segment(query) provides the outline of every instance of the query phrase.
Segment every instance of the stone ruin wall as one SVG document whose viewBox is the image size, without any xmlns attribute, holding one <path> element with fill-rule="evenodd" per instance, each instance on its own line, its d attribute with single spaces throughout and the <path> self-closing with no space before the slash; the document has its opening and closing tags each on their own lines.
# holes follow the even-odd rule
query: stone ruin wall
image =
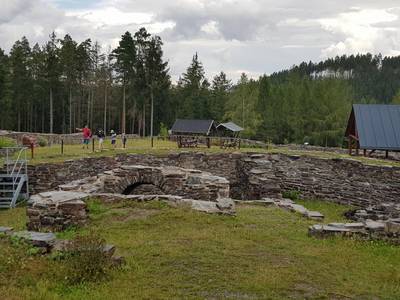
<svg viewBox="0 0 400 300">
<path fill-rule="evenodd" d="M 345 204 L 351 204 L 362 207 L 383 202 L 391 202 L 400 203 L 400 167 L 374 166 L 368 165 L 349 159 L 322 159 L 305 156 L 294 156 L 279 154 L 254 154 L 226 153 L 210 154 L 185 152 L 183 153 L 160 156 L 148 155 L 119 155 L 115 157 L 89 158 L 67 161 L 61 164 L 43 164 L 29 167 L 30 181 L 32 192 L 37 193 L 55 189 L 59 185 L 74 180 L 96 175 L 102 172 L 118 167 L 123 164 L 136 164 L 152 166 L 166 165 L 207 171 L 215 175 L 227 178 L 230 182 L 231 197 L 237 199 L 260 199 L 264 197 L 279 197 L 280 192 L 295 190 L 300 191 L 303 197 L 324 199 Z"/>
</svg>

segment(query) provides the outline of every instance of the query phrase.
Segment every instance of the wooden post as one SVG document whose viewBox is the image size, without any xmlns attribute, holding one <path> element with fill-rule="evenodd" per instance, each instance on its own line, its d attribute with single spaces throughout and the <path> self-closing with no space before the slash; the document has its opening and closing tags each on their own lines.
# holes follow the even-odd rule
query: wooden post
<svg viewBox="0 0 400 300">
<path fill-rule="evenodd" d="M 352 139 L 349 135 L 349 154 L 351 157 L 352 153 Z"/>
<path fill-rule="evenodd" d="M 64 141 L 65 140 L 61 139 L 61 153 L 63 156 L 64 152 Z"/>
<path fill-rule="evenodd" d="M 123 147 L 125 150 L 126 146 L 127 138 L 125 134 L 123 134 L 122 139 Z"/>
<path fill-rule="evenodd" d="M 367 155 L 367 150 L 365 149 L 364 148 L 363 153 L 364 157 L 368 156 Z"/>
<path fill-rule="evenodd" d="M 34 159 L 34 143 L 32 142 L 30 143 L 31 155 L 31 159 Z"/>
<path fill-rule="evenodd" d="M 92 152 L 95 152 L 95 140 L 96 139 L 92 138 Z"/>
<path fill-rule="evenodd" d="M 389 155 L 388 157 L 388 152 L 390 151 L 386 150 L 385 154 L 385 158 L 388 159 Z"/>
<path fill-rule="evenodd" d="M 182 143 L 181 138 L 181 136 L 178 136 L 177 139 L 178 148 L 181 148 Z"/>
</svg>

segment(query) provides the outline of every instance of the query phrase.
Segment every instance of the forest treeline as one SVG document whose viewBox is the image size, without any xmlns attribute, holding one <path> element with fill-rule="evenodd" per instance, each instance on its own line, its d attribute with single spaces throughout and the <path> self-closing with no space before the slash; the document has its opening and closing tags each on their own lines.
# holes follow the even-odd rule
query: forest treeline
<svg viewBox="0 0 400 300">
<path fill-rule="evenodd" d="M 8 54 L 0 48 L 0 129 L 36 132 L 70 133 L 87 124 L 93 129 L 104 128 L 107 133 L 110 129 L 147 136 L 150 132 L 150 117 L 152 100 L 154 104 L 154 133 L 158 134 L 161 128 L 170 127 L 176 118 L 190 118 L 213 119 L 217 121 L 233 121 L 245 128 L 243 135 L 247 137 L 277 143 L 308 143 L 317 145 L 340 146 L 343 142 L 343 134 L 352 103 L 400 103 L 400 57 L 384 57 L 370 54 L 335 57 L 318 63 L 304 62 L 287 70 L 263 76 L 255 80 L 243 74 L 238 82 L 233 83 L 223 71 L 208 81 L 205 70 L 196 52 L 186 70 L 175 84 L 171 82 L 168 63 L 163 54 L 163 43 L 159 36 L 149 34 L 144 27 L 133 34 L 127 32 L 121 36 L 118 47 L 105 50 L 89 39 L 79 43 L 69 35 L 59 38 L 53 33 L 44 45 L 35 44 L 31 46 L 25 36 L 15 42 Z"/>
</svg>

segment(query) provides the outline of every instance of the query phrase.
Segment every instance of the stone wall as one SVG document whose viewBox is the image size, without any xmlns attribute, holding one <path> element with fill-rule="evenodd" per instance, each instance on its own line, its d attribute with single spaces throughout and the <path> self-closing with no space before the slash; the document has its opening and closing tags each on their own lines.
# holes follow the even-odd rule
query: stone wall
<svg viewBox="0 0 400 300">
<path fill-rule="evenodd" d="M 216 154 L 208 155 L 201 153 L 182 152 L 178 154 L 172 154 L 165 156 L 143 155 L 129 155 L 122 154 L 115 157 L 105 157 L 87 158 L 76 160 L 68 160 L 63 163 L 42 164 L 33 166 L 29 166 L 28 171 L 30 180 L 31 190 L 33 194 L 46 191 L 57 188 L 58 186 L 67 182 L 91 176 L 94 176 L 102 172 L 116 168 L 124 164 L 129 165 L 162 166 L 162 165 L 173 166 L 189 169 L 194 169 L 211 172 L 214 175 L 227 178 L 231 184 L 231 188 L 238 189 L 237 185 L 240 180 L 236 169 L 237 161 L 243 156 L 240 154 Z"/>
<path fill-rule="evenodd" d="M 248 159 L 242 164 L 243 173 L 250 178 L 265 178 L 268 183 L 273 186 L 273 184 L 279 185 L 282 191 L 289 191 L 296 190 L 301 192 L 302 197 L 307 198 L 318 198 L 332 201 L 344 204 L 350 204 L 362 207 L 366 207 L 370 205 L 382 203 L 400 203 L 400 168 L 398 167 L 367 165 L 357 161 L 349 159 L 323 159 L 307 156 L 293 156 L 277 154 L 264 157 L 255 157 Z"/>
<path fill-rule="evenodd" d="M 227 178 L 230 182 L 231 197 L 238 199 L 260 199 L 264 197 L 277 197 L 282 191 L 299 190 L 304 197 L 324 199 L 364 207 L 371 204 L 376 204 L 385 202 L 400 203 L 400 168 L 368 165 L 349 159 L 322 159 L 305 156 L 294 156 L 279 154 L 255 154 L 227 153 L 209 154 L 187 152 L 163 156 L 141 155 L 120 155 L 115 157 L 89 158 L 72 161 L 67 161 L 62 164 L 48 164 L 29 167 L 31 189 L 35 193 L 56 189 L 58 185 L 74 180 L 90 176 L 118 167 L 123 164 L 157 166 L 167 165 L 207 171 L 215 175 Z"/>
</svg>

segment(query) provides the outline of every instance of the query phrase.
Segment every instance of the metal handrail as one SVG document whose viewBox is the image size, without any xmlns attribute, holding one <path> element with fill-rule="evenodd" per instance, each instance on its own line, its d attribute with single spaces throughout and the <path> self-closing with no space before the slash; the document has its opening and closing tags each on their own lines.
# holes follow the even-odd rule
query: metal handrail
<svg viewBox="0 0 400 300">
<path fill-rule="evenodd" d="M 26 152 L 25 152 L 27 148 L 25 147 L 21 147 L 15 162 L 12 170 L 10 174 L 13 175 L 14 175 L 14 172 L 17 165 L 20 161 L 19 162 L 20 158 L 20 157 L 23 152 L 25 153 L 25 157 L 26 156 Z M 21 163 L 20 168 L 18 172 L 18 176 L 22 165 Z M 26 164 L 26 159 L 25 162 Z"/>
<path fill-rule="evenodd" d="M 23 170 L 25 170 L 25 176 L 23 180 L 26 184 L 26 197 L 29 197 L 29 191 L 27 173 L 27 152 L 26 154 L 27 147 L 5 147 L 6 159 L 6 169 L 7 175 L 11 176 L 12 180 L 11 184 L 12 184 L 13 195 L 12 200 L 9 207 L 15 207 L 17 199 L 18 193 L 21 191 L 18 188 L 21 183 L 22 178 L 21 178 Z M 10 166 L 12 161 L 12 156 L 15 156 L 15 151 L 11 151 L 18 149 L 19 151 L 11 169 Z M 23 154 L 24 158 L 21 158 Z"/>
</svg>

